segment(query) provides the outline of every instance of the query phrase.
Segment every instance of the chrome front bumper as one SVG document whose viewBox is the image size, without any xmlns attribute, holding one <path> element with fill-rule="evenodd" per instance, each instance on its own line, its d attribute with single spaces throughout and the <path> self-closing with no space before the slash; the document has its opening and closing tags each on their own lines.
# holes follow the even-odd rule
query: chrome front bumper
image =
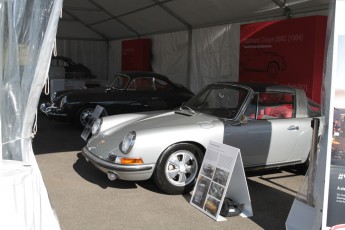
<svg viewBox="0 0 345 230">
<path fill-rule="evenodd" d="M 155 164 L 135 165 L 122 165 L 113 163 L 100 158 L 91 153 L 85 146 L 82 150 L 82 153 L 86 160 L 90 162 L 96 167 L 100 170 L 107 174 L 109 174 L 109 172 L 116 174 L 119 179 L 133 181 L 145 180 L 149 179 L 152 175 L 154 170 Z"/>
<path fill-rule="evenodd" d="M 59 110 L 59 108 L 51 105 L 50 103 L 42 103 L 40 106 L 40 111 L 46 115 L 48 116 L 57 117 L 67 117 L 68 115 L 64 113 L 60 113 Z"/>
</svg>

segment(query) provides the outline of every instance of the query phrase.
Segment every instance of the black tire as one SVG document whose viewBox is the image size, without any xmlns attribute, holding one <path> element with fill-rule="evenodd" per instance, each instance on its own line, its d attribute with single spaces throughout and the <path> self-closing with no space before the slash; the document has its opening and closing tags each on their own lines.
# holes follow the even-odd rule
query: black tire
<svg viewBox="0 0 345 230">
<path fill-rule="evenodd" d="M 89 106 L 85 106 L 85 107 L 80 108 L 76 114 L 74 120 L 76 124 L 82 128 L 84 128 L 88 122 L 89 118 L 90 119 L 92 114 L 94 110 L 94 107 Z"/>
<path fill-rule="evenodd" d="M 180 144 L 175 144 L 169 147 L 162 153 L 157 162 L 153 177 L 158 187 L 163 191 L 168 194 L 176 195 L 190 192 L 194 187 L 199 170 L 200 169 L 204 153 L 200 148 L 192 144 L 186 143 L 178 143 Z"/>
</svg>

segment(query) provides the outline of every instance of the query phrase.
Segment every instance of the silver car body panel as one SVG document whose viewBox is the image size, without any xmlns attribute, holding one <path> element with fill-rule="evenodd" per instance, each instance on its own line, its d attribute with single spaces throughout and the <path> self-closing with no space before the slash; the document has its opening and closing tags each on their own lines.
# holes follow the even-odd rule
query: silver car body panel
<svg viewBox="0 0 345 230">
<path fill-rule="evenodd" d="M 206 148 L 210 140 L 222 143 L 224 134 L 224 123 L 217 118 L 202 114 L 196 114 L 192 115 L 187 113 L 181 113 L 172 111 L 172 112 L 145 113 L 131 114 L 111 116 L 103 118 L 102 127 L 100 134 L 93 136 L 88 142 L 86 149 L 101 160 L 106 161 L 110 155 L 121 157 L 136 158 L 141 157 L 145 165 L 154 165 L 163 151 L 168 147 L 174 144 L 182 142 L 189 142 L 196 143 Z M 124 154 L 120 151 L 119 146 L 126 134 L 132 131 L 136 131 L 136 137 L 135 143 L 130 153 Z M 93 159 L 93 163 L 104 172 L 112 171 L 119 175 L 119 179 L 129 179 L 123 174 L 129 174 L 129 172 L 120 172 L 115 169 L 112 170 L 105 167 L 100 168 L 100 164 L 95 164 Z M 130 180 L 144 180 L 143 175 L 136 177 L 132 171 Z M 153 170 L 149 170 L 148 174 L 144 178 L 147 179 L 152 175 Z"/>
<path fill-rule="evenodd" d="M 146 180 L 150 178 L 154 170 L 154 168 L 155 164 L 136 165 L 130 166 L 126 165 L 126 166 L 118 164 L 115 164 L 102 159 L 94 155 L 84 147 L 82 150 L 84 157 L 94 165 L 101 171 L 105 173 L 109 173 L 110 172 L 115 173 L 116 177 L 125 180 Z"/>
<path fill-rule="evenodd" d="M 206 149 L 210 140 L 236 147 L 240 149 L 245 168 L 256 167 L 266 167 L 302 163 L 307 159 L 311 147 L 312 135 L 312 117 L 308 117 L 307 100 L 304 91 L 286 86 L 270 86 L 265 88 L 269 92 L 287 92 L 295 94 L 295 118 L 285 119 L 280 118 L 263 120 L 257 119 L 248 119 L 248 122 L 240 122 L 243 113 L 254 96 L 254 90 L 240 84 L 215 83 L 214 86 L 221 85 L 239 86 L 248 89 L 249 94 L 233 119 L 224 119 L 198 112 L 185 105 L 185 110 L 152 112 L 119 115 L 104 117 L 100 132 L 90 138 L 87 145 L 83 151 L 84 155 L 99 168 L 105 172 L 111 171 L 116 173 L 120 179 L 129 180 L 142 180 L 150 178 L 154 171 L 155 165 L 159 157 L 168 147 L 177 143 L 194 143 Z M 143 171 L 127 171 L 119 170 L 115 163 L 108 160 L 109 155 L 113 156 L 133 158 L 142 158 L 144 164 L 139 167 Z M 120 144 L 125 136 L 133 130 L 136 134 L 135 144 L 128 154 L 123 154 L 119 148 Z M 122 166 L 133 169 L 137 166 Z M 114 164 L 114 167 L 108 167 L 107 164 Z M 321 117 L 321 128 L 324 122 Z M 319 131 L 319 136 L 322 132 L 322 127 Z"/>
</svg>

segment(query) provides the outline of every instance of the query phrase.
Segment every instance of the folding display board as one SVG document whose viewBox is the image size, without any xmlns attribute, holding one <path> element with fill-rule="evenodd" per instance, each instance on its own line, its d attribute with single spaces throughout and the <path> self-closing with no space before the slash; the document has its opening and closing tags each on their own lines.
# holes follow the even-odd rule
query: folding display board
<svg viewBox="0 0 345 230">
<path fill-rule="evenodd" d="M 219 215 L 225 198 L 228 197 L 239 204 L 243 205 L 243 210 L 241 215 L 249 217 L 253 215 L 249 193 L 243 166 L 240 150 L 234 147 L 210 141 L 209 145 L 207 148 L 206 152 L 197 180 L 190 202 L 190 204 L 213 219 L 218 221 L 227 220 L 223 217 Z"/>
<path fill-rule="evenodd" d="M 323 229 L 327 228 L 336 229 L 345 229 L 345 64 L 345 29 L 344 25 L 345 15 L 345 0 L 337 0 L 335 4 L 334 32 L 333 43 L 333 52 L 332 75 L 329 114 L 327 155 L 326 174 L 323 212 Z"/>
<path fill-rule="evenodd" d="M 105 109 L 102 107 L 98 105 L 97 105 L 89 120 L 87 125 L 85 126 L 84 130 L 83 130 L 81 135 L 82 139 L 86 141 L 90 134 L 92 130 L 92 126 L 95 121 L 99 118 L 102 113 L 104 117 L 108 115 Z"/>
<path fill-rule="evenodd" d="M 329 35 L 328 33 L 329 40 L 327 45 L 328 49 L 327 58 L 325 59 L 327 68 L 325 71 L 325 77 L 323 85 L 325 98 L 323 106 L 325 119 L 328 123 L 320 141 L 320 151 L 318 157 L 317 168 L 314 181 L 312 177 L 313 190 L 308 189 L 307 193 L 313 195 L 314 201 L 313 205 L 308 205 L 299 199 L 295 199 L 286 223 L 286 229 L 290 230 L 309 229 L 345 229 L 345 64 L 345 29 L 344 25 L 345 17 L 345 0 L 335 0 L 330 6 Z M 330 33 L 334 28 L 334 34 Z"/>
</svg>

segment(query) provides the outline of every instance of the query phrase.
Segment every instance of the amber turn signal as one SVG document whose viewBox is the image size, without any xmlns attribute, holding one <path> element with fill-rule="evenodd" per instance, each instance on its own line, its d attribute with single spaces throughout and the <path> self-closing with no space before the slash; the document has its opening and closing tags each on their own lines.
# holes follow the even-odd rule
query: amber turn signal
<svg viewBox="0 0 345 230">
<path fill-rule="evenodd" d="M 121 164 L 128 164 L 126 165 L 131 164 L 143 164 L 143 160 L 140 158 L 121 158 Z"/>
</svg>

